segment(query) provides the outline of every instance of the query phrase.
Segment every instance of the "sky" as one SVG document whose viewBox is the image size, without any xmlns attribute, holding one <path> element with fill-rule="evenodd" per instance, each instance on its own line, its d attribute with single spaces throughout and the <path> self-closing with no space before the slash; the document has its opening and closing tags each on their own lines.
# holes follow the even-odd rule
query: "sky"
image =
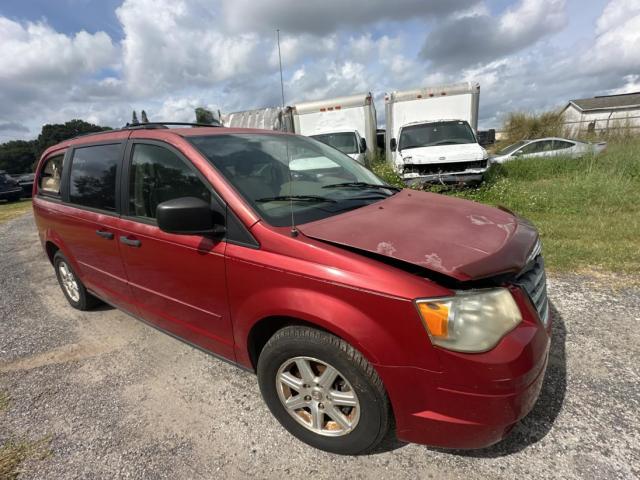
<svg viewBox="0 0 640 480">
<path fill-rule="evenodd" d="M 275 29 L 280 29 L 286 104 L 373 91 L 380 124 L 384 124 L 383 92 L 475 80 L 481 84 L 479 128 L 499 128 L 507 113 L 518 111 L 535 112 L 564 106 L 571 99 L 607 94 L 640 91 L 640 0 L 259 0 L 0 0 L 0 141 L 36 138 L 43 124 L 63 122 L 75 118 L 113 127 L 123 126 L 131 117 L 131 111 L 145 109 L 151 121 L 194 121 L 193 109 L 199 105 L 226 112 L 279 105 L 281 93 Z"/>
</svg>

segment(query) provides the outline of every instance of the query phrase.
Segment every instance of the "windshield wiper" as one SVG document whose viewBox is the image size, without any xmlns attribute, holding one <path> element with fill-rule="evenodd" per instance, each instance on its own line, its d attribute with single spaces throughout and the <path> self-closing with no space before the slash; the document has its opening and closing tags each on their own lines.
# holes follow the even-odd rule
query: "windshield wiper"
<svg viewBox="0 0 640 480">
<path fill-rule="evenodd" d="M 321 202 L 336 203 L 336 201 L 332 199 L 321 196 L 309 195 L 285 195 L 281 196 L 267 197 L 254 200 L 261 203 L 275 201 L 293 201 L 316 202 Z"/>
<path fill-rule="evenodd" d="M 371 189 L 369 188 L 380 189 L 386 189 L 396 191 L 401 191 L 401 188 L 389 185 L 384 185 L 374 184 L 363 182 L 344 182 L 340 183 L 325 185 L 321 188 L 364 188 Z"/>
</svg>

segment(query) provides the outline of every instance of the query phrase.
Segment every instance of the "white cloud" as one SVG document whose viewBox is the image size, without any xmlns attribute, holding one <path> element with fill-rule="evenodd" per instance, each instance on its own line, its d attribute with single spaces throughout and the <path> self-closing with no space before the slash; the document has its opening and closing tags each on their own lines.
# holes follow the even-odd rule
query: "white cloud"
<svg viewBox="0 0 640 480">
<path fill-rule="evenodd" d="M 5 86 L 8 82 L 23 83 L 36 83 L 45 78 L 49 80 L 67 80 L 93 73 L 114 63 L 117 51 L 109 36 L 103 32 L 92 34 L 82 31 L 72 36 L 60 34 L 44 23 L 32 23 L 22 24 L 0 16 L 0 45 L 2 45 L 2 54 L 0 58 L 0 81 Z"/>
<path fill-rule="evenodd" d="M 625 84 L 623 86 L 609 90 L 606 94 L 622 94 L 636 92 L 640 92 L 640 74 L 632 74 L 624 77 Z"/>
<path fill-rule="evenodd" d="M 634 73 L 640 69 L 640 2 L 621 1 L 613 0 L 606 7 L 597 24 L 597 37 L 594 45 L 583 59 L 589 71 L 601 71 L 612 69 L 625 73 Z"/>
<path fill-rule="evenodd" d="M 568 20 L 564 0 L 518 0 L 503 12 L 492 17 L 486 3 L 473 0 L 426 2 L 415 0 L 396 2 L 356 0 L 353 4 L 329 0 L 322 3 L 282 0 L 219 2 L 212 0 L 125 0 L 116 12 L 124 37 L 116 43 L 105 32 L 62 34 L 44 22 L 20 23 L 0 16 L 0 139 L 35 136 L 42 124 L 79 118 L 116 127 L 130 120 L 131 110 L 145 109 L 152 120 L 194 120 L 193 109 L 199 105 L 229 111 L 276 105 L 281 102 L 275 35 L 271 25 L 277 18 L 281 32 L 286 102 L 372 91 L 376 96 L 381 125 L 384 109 L 380 100 L 382 92 L 464 80 L 478 80 L 481 85 L 481 126 L 496 126 L 506 112 L 554 107 L 571 98 L 639 88 L 640 57 L 640 7 L 638 1 L 611 0 L 578 47 L 563 45 L 554 34 L 563 29 Z"/>
<path fill-rule="evenodd" d="M 640 1 L 636 0 L 611 0 L 606 6 L 602 14 L 597 21 L 596 34 L 602 34 L 625 23 L 627 19 L 634 17 L 640 14 Z"/>
<path fill-rule="evenodd" d="M 204 0 L 191 1 L 181 0 L 126 0 L 116 11 L 125 33 L 123 44 L 123 66 L 125 77 L 130 89 L 139 94 L 161 94 L 177 89 L 195 85 L 212 87 L 216 82 L 222 82 L 235 76 L 252 72 L 257 74 L 265 69 L 266 57 L 259 49 L 260 39 L 256 34 L 248 33 L 229 35 L 221 32 L 215 3 Z"/>
<path fill-rule="evenodd" d="M 466 15 L 456 16 L 438 26 L 428 34 L 421 52 L 422 57 L 431 61 L 434 68 L 455 69 L 474 67 L 480 64 L 493 61 L 531 46 L 540 40 L 564 28 L 567 21 L 565 0 L 521 0 L 519 4 L 508 9 L 498 18 L 491 17 L 484 9 L 473 10 Z"/>
<path fill-rule="evenodd" d="M 308 1 L 302 0 L 232 0 L 222 2 L 226 27 L 233 31 L 274 31 L 278 28 L 287 32 L 321 34 L 330 33 L 342 27 L 363 27 L 369 24 L 391 20 L 395 21 L 419 18 L 444 16 L 460 10 L 470 8 L 480 0 L 409 0 L 352 0 L 348 2 L 341 0 Z"/>
</svg>

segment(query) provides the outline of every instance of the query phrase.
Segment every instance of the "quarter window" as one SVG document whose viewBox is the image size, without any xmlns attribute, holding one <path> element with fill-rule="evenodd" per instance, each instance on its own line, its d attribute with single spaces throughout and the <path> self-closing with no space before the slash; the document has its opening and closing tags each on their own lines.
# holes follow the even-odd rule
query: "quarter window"
<svg viewBox="0 0 640 480">
<path fill-rule="evenodd" d="M 194 197 L 201 198 L 210 204 L 212 194 L 196 174 L 194 170 L 175 154 L 166 148 L 149 144 L 135 144 L 133 150 L 129 188 L 129 215 L 139 217 L 155 219 L 157 206 L 162 202 L 181 197 Z"/>
<path fill-rule="evenodd" d="M 63 155 L 59 155 L 47 159 L 44 164 L 40 175 L 39 188 L 41 192 L 51 195 L 60 195 L 60 187 L 62 175 L 63 161 Z"/>
<path fill-rule="evenodd" d="M 121 150 L 121 144 L 104 145 L 75 148 L 71 165 L 69 193 L 70 201 L 76 204 L 114 212 L 116 208 L 115 196 L 117 167 L 120 160 Z"/>
</svg>

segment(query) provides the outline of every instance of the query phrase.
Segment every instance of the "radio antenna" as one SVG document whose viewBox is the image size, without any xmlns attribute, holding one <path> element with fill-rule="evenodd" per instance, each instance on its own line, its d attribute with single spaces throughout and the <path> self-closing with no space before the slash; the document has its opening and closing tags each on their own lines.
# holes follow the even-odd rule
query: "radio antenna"
<svg viewBox="0 0 640 480">
<path fill-rule="evenodd" d="M 289 139 L 285 138 L 286 153 L 289 172 L 289 189 L 291 220 L 291 236 L 295 238 L 298 234 L 295 224 L 293 201 L 293 177 L 290 164 L 291 162 L 288 145 Z M 285 108 L 285 102 L 284 87 L 282 61 L 280 43 L 280 30 L 276 29 L 277 36 L 277 40 L 279 63 L 279 67 L 281 88 L 282 114 L 284 114 Z M 284 118 L 283 123 L 284 125 Z"/>
</svg>

